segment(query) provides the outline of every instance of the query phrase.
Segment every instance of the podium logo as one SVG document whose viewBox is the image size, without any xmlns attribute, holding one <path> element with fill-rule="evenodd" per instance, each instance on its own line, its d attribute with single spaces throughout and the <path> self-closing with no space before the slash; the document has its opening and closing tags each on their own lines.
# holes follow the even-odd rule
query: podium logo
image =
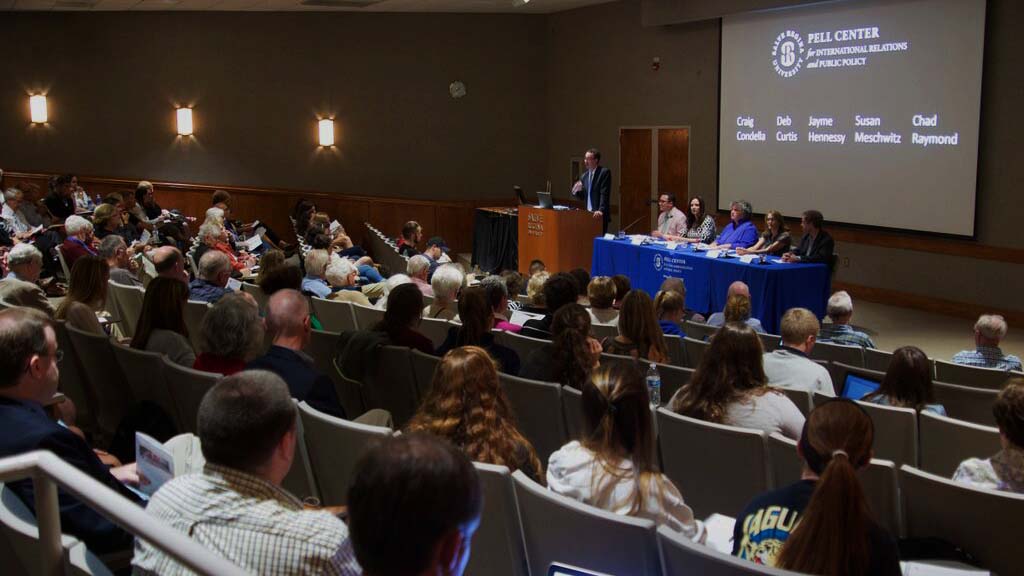
<svg viewBox="0 0 1024 576">
<path fill-rule="evenodd" d="M 784 78 L 789 78 L 795 75 L 801 69 L 804 58 L 805 50 L 804 41 L 798 32 L 787 30 L 777 35 L 772 48 L 772 64 L 775 71 Z"/>
<path fill-rule="evenodd" d="M 661 271 L 663 266 L 663 260 L 662 255 L 656 254 L 654 257 L 654 267 L 656 271 Z"/>
</svg>

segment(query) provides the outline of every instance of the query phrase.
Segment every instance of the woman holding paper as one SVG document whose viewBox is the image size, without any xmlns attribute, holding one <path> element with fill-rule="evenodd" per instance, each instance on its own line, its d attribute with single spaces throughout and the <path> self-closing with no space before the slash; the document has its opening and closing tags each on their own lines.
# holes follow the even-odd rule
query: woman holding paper
<svg viewBox="0 0 1024 576">
<path fill-rule="evenodd" d="M 740 255 L 755 254 L 767 254 L 779 256 L 788 251 L 791 245 L 791 238 L 780 211 L 772 210 L 766 214 L 765 223 L 765 230 L 758 239 L 757 243 L 749 248 L 737 248 L 736 252 Z"/>
</svg>

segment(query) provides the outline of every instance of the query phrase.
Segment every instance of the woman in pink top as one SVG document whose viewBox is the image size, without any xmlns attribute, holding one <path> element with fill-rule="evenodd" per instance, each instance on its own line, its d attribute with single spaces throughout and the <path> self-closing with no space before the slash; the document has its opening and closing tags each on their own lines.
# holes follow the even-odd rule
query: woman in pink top
<svg viewBox="0 0 1024 576">
<path fill-rule="evenodd" d="M 480 285 L 485 291 L 493 311 L 494 317 L 494 329 L 518 333 L 522 330 L 522 326 L 513 324 L 509 320 L 508 294 L 505 280 L 500 276 L 492 275 L 481 280 Z"/>
</svg>

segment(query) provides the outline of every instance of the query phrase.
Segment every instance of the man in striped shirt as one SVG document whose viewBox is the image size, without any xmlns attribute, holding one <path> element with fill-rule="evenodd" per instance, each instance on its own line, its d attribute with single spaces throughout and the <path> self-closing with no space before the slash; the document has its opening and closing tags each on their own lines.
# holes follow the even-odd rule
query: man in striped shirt
<svg viewBox="0 0 1024 576">
<path fill-rule="evenodd" d="M 856 330 L 849 324 L 853 313 L 853 306 L 852 299 L 846 291 L 838 291 L 829 298 L 827 305 L 827 314 L 832 321 L 831 325 L 822 325 L 818 340 L 845 345 L 855 345 L 864 348 L 875 348 L 873 341 L 866 333 Z"/>
<path fill-rule="evenodd" d="M 305 511 L 301 502 L 280 487 L 291 466 L 295 452 L 297 412 L 286 384 L 274 373 L 252 369 L 224 378 L 205 395 L 198 412 L 198 431 L 206 464 L 201 473 L 177 477 L 161 487 L 152 498 L 146 510 L 149 515 L 183 533 L 252 574 L 271 575 L 322 574 L 352 576 L 362 574 L 351 549 L 346 524 L 326 511 Z M 146 541 L 137 538 L 132 562 L 135 574 L 185 575 L 192 572 Z"/>
<path fill-rule="evenodd" d="M 976 349 L 958 352 L 952 359 L 953 363 L 972 366 L 1008 370 L 1022 371 L 1021 359 L 1014 355 L 1004 354 L 998 346 L 1006 334 L 1009 327 L 1001 315 L 981 315 L 974 326 L 974 330 Z"/>
</svg>

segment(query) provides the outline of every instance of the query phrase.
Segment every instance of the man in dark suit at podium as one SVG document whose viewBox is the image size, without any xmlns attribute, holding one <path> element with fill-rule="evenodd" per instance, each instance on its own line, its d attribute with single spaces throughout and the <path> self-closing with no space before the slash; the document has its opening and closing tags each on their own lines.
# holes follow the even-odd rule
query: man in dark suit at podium
<svg viewBox="0 0 1024 576">
<path fill-rule="evenodd" d="M 601 153 L 596 149 L 592 148 L 585 153 L 584 160 L 586 170 L 572 188 L 572 195 L 585 201 L 587 210 L 593 213 L 593 218 L 602 220 L 603 228 L 602 233 L 606 233 L 610 219 L 610 198 L 612 186 L 612 178 L 610 169 L 600 166 Z"/>
</svg>

